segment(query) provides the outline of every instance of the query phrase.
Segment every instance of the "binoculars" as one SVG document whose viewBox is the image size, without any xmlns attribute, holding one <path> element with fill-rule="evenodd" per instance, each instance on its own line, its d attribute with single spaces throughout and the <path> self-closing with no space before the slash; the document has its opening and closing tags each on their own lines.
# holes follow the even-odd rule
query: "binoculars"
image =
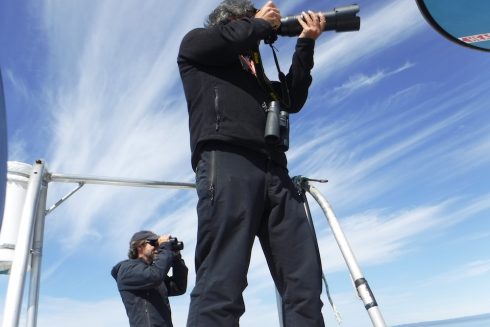
<svg viewBox="0 0 490 327">
<path fill-rule="evenodd" d="M 265 131 L 264 135 L 266 143 L 275 147 L 278 151 L 285 152 L 289 149 L 289 114 L 286 110 L 281 110 L 280 101 L 272 101 L 267 109 L 267 113 Z"/>
<path fill-rule="evenodd" d="M 171 246 L 172 251 L 178 251 L 183 250 L 184 246 L 184 243 L 181 241 L 177 241 L 179 240 L 175 237 L 169 237 L 169 240 L 167 241 Z M 147 241 L 150 245 L 155 246 L 155 247 L 159 245 L 158 243 L 158 239 L 151 239 Z"/>
<path fill-rule="evenodd" d="M 184 243 L 181 241 L 177 241 L 179 240 L 175 237 L 170 237 L 168 242 L 171 244 L 172 250 L 173 251 L 180 251 L 184 249 Z"/>
</svg>

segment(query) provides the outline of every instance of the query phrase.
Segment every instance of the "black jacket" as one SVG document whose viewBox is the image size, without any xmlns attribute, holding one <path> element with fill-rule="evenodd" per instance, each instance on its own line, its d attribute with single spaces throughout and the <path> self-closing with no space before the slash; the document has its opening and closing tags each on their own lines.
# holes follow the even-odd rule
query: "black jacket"
<svg viewBox="0 0 490 327">
<path fill-rule="evenodd" d="M 158 258 L 150 265 L 140 259 L 131 259 L 125 260 L 119 263 L 112 268 L 111 274 L 115 279 L 128 316 L 131 327 L 172 327 L 171 312 L 168 296 L 174 296 L 184 294 L 186 290 L 188 269 L 180 256 L 171 251 L 167 244 L 162 244 L 159 249 Z M 172 266 L 174 275 L 170 278 L 167 274 Z"/>
<path fill-rule="evenodd" d="M 211 140 L 220 141 L 243 146 L 268 154 L 275 160 L 286 166 L 285 154 L 269 149 L 264 140 L 264 131 L 266 119 L 265 109 L 272 99 L 269 94 L 249 71 L 245 70 L 239 59 L 239 55 L 246 55 L 258 48 L 259 41 L 267 38 L 274 32 L 269 22 L 261 19 L 245 18 L 208 28 L 200 28 L 192 30 L 182 40 L 177 60 L 188 106 L 192 159 L 192 165 L 194 170 L 199 158 L 199 151 L 203 144 Z M 313 66 L 313 51 L 315 42 L 311 39 L 298 38 L 290 69 L 286 77 L 291 99 L 290 113 L 298 112 L 305 103 L 312 79 L 310 73 Z M 278 82 L 274 82 L 273 89 L 279 89 Z"/>
</svg>

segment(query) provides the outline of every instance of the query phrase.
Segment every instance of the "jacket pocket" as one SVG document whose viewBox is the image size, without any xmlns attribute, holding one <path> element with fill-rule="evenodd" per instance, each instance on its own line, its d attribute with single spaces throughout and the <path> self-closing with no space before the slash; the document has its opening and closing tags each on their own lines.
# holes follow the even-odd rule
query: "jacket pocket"
<svg viewBox="0 0 490 327">
<path fill-rule="evenodd" d="M 216 174 L 217 169 L 216 166 L 216 150 L 211 150 L 209 151 L 204 151 L 201 155 L 201 160 L 198 162 L 196 170 L 196 187 L 198 195 L 200 199 L 209 199 L 210 203 L 213 204 L 215 196 Z"/>
</svg>

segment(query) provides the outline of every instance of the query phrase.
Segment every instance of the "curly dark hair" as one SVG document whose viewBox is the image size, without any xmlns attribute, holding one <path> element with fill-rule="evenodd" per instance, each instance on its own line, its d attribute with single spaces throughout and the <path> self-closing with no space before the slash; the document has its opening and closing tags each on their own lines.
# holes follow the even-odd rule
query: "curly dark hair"
<svg viewBox="0 0 490 327">
<path fill-rule="evenodd" d="M 248 0 L 224 0 L 210 13 L 204 25 L 206 27 L 211 27 L 222 23 L 226 23 L 233 19 L 245 17 L 251 17 L 255 14 L 257 10 L 254 6 L 252 2 Z"/>
<path fill-rule="evenodd" d="M 133 259 L 137 259 L 138 257 L 138 247 L 145 244 L 147 241 L 148 240 L 145 239 L 136 241 L 130 243 L 130 247 L 128 253 L 128 258 Z"/>
</svg>

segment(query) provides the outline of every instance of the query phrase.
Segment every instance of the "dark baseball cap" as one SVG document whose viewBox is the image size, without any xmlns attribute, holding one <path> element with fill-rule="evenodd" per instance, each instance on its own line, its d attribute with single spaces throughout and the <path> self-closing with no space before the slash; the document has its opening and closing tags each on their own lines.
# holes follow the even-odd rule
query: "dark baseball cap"
<svg viewBox="0 0 490 327">
<path fill-rule="evenodd" d="M 142 231 L 136 232 L 132 237 L 130 243 L 131 243 L 142 240 L 156 240 L 160 237 L 158 235 L 150 231 L 144 230 Z"/>
</svg>

